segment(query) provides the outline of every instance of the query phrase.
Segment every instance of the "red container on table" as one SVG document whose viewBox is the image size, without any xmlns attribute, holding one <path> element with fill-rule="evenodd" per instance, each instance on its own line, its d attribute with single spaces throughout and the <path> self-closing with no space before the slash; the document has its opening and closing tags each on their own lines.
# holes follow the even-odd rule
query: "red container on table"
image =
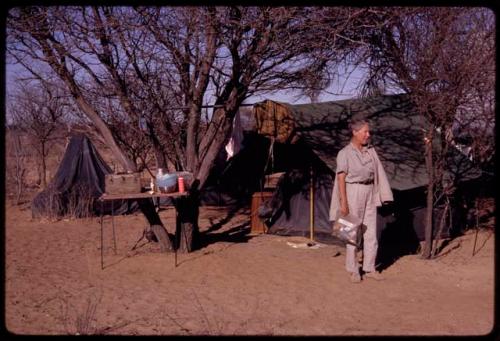
<svg viewBox="0 0 500 341">
<path fill-rule="evenodd" d="M 184 182 L 184 178 L 179 176 L 178 179 L 178 189 L 179 193 L 184 193 L 185 189 Z"/>
</svg>

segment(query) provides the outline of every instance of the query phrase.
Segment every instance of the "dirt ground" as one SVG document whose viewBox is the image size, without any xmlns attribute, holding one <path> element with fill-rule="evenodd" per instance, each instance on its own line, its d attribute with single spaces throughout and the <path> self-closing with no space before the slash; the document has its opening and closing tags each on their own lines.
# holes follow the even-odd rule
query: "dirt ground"
<svg viewBox="0 0 500 341">
<path fill-rule="evenodd" d="M 494 324 L 494 230 L 472 231 L 450 242 L 436 260 L 421 260 L 418 255 L 408 255 L 399 259 L 383 272 L 385 281 L 364 280 L 358 284 L 351 284 L 344 269 L 344 248 L 333 245 L 317 244 L 318 248 L 294 248 L 286 242 L 305 242 L 303 238 L 250 234 L 250 221 L 248 209 L 229 217 L 226 209 L 203 207 L 200 213 L 200 227 L 203 237 L 203 248 L 188 254 L 161 253 L 158 243 L 140 243 L 136 250 L 131 250 L 142 234 L 147 220 L 140 214 L 115 217 L 117 249 L 114 254 L 110 217 L 105 218 L 104 249 L 104 270 L 101 269 L 100 226 L 98 218 L 51 222 L 31 220 L 29 204 L 18 207 L 7 202 L 5 208 L 5 326 L 10 333 L 21 334 L 216 335 L 480 335 L 490 333 Z M 169 231 L 173 233 L 174 209 L 168 208 L 159 212 Z"/>
</svg>

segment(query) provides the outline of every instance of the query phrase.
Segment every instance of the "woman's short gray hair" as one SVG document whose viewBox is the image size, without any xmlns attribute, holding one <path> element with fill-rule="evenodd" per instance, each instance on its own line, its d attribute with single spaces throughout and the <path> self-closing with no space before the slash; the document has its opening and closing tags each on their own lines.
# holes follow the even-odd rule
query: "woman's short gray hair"
<svg viewBox="0 0 500 341">
<path fill-rule="evenodd" d="M 350 121 L 349 125 L 349 129 L 352 131 L 357 131 L 363 127 L 365 125 L 369 125 L 369 123 L 366 119 L 358 118 L 354 118 Z"/>
</svg>

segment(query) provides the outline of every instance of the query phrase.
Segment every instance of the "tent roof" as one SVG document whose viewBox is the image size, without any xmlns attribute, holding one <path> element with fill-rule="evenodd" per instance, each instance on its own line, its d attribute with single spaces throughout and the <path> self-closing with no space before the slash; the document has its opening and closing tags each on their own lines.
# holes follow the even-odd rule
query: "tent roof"
<svg viewBox="0 0 500 341">
<path fill-rule="evenodd" d="M 351 117 L 359 117 L 367 119 L 370 123 L 371 141 L 384 165 L 392 188 L 398 190 L 405 190 L 426 185 L 428 180 L 425 167 L 423 131 L 428 128 L 427 120 L 414 110 L 408 96 L 404 94 L 397 95 L 387 95 L 361 99 L 355 99 L 295 105 L 270 101 L 265 101 L 260 104 L 260 108 L 280 107 L 287 109 L 288 121 L 293 120 L 292 129 L 288 129 L 288 141 L 301 141 L 311 148 L 334 173 L 336 166 L 336 158 L 338 151 L 349 142 L 351 134 L 348 128 L 348 123 Z M 255 110 L 255 116 L 262 116 L 261 112 Z M 262 117 L 256 117 L 257 121 L 262 121 Z M 286 126 L 290 126 L 290 122 L 286 122 Z"/>
</svg>

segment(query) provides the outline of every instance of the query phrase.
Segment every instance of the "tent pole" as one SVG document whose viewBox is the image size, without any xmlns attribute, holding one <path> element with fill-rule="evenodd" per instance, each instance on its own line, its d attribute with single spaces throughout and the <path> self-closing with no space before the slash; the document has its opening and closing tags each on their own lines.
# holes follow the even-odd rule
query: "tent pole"
<svg viewBox="0 0 500 341">
<path fill-rule="evenodd" d="M 104 268 L 103 253 L 103 202 L 105 201 L 101 200 L 101 209 L 100 216 L 101 234 L 101 238 L 100 243 L 101 241 L 101 248 L 100 246 L 101 252 L 101 270 L 105 269 Z"/>
<path fill-rule="evenodd" d="M 313 169 L 311 165 L 310 172 L 310 240 L 314 240 L 314 192 L 313 173 Z"/>
</svg>

